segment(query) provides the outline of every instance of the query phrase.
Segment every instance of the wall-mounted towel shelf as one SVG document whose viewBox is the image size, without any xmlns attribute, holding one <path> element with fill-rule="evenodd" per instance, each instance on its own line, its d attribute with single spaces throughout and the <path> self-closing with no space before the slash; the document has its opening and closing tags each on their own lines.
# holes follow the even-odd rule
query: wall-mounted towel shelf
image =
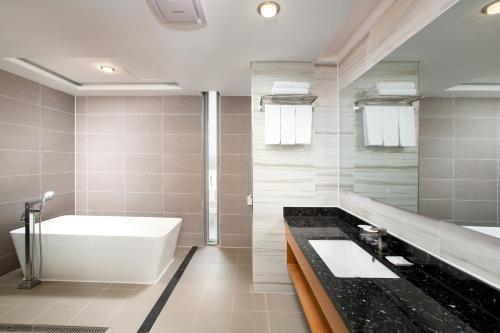
<svg viewBox="0 0 500 333">
<path fill-rule="evenodd" d="M 364 96 L 354 101 L 354 109 L 357 110 L 363 105 L 411 105 L 415 102 L 423 98 L 423 96 L 417 96 L 411 95 L 413 96 L 391 95 L 367 95 L 369 96 Z"/>
<path fill-rule="evenodd" d="M 269 104 L 280 105 L 311 105 L 318 97 L 313 95 L 309 95 L 287 94 L 282 94 L 278 95 L 265 95 L 261 97 L 260 104 L 260 111 L 264 111 L 264 106 Z M 313 109 L 314 111 L 314 106 Z"/>
</svg>

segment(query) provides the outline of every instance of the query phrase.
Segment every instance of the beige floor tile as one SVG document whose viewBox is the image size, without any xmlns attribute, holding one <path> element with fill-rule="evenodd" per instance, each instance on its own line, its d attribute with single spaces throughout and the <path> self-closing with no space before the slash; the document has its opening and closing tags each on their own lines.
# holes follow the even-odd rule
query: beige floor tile
<svg viewBox="0 0 500 333">
<path fill-rule="evenodd" d="M 228 333 L 230 328 L 231 322 L 231 311 L 223 311 L 201 310 L 197 310 L 194 315 L 194 317 L 190 328 L 188 332 L 191 333 Z"/>
<path fill-rule="evenodd" d="M 120 309 L 114 313 L 105 325 L 105 326 L 110 327 L 109 333 L 136 333 L 138 329 L 141 325 L 146 317 L 150 309 Z"/>
<path fill-rule="evenodd" d="M 0 305 L 0 317 L 13 308 L 13 306 L 7 305 Z"/>
<path fill-rule="evenodd" d="M 92 305 L 100 307 L 111 307 L 116 308 L 123 304 L 126 300 L 126 299 L 130 297 L 134 291 L 130 289 L 105 289 L 92 303 Z"/>
<path fill-rule="evenodd" d="M 17 286 L 4 286 L 0 288 L 0 305 L 8 305 L 15 306 L 20 305 L 27 301 L 30 296 L 30 290 L 25 290 L 17 289 Z"/>
<path fill-rule="evenodd" d="M 199 302 L 201 295 L 201 291 L 202 289 L 194 287 L 191 285 L 184 285 L 178 284 L 172 293 L 170 297 L 166 303 L 181 309 L 195 309 Z"/>
<path fill-rule="evenodd" d="M 134 290 L 130 296 L 121 304 L 120 308 L 137 308 L 141 309 L 144 308 L 151 309 L 154 304 L 165 288 L 165 285 L 159 284 L 152 285 L 143 285 Z"/>
<path fill-rule="evenodd" d="M 60 296 L 59 303 L 69 305 L 88 305 L 98 297 L 103 291 L 103 289 L 97 288 L 58 288 L 54 287 L 53 289 L 55 294 Z"/>
<path fill-rule="evenodd" d="M 266 293 L 266 299 L 267 311 L 274 312 L 294 312 L 298 313 L 302 312 L 300 307 L 299 302 L 295 294 Z"/>
<path fill-rule="evenodd" d="M 111 316 L 118 310 L 114 308 L 98 307 L 90 305 L 82 310 L 75 318 L 71 319 L 69 323 L 70 325 L 93 326 L 103 326 L 111 317 Z"/>
<path fill-rule="evenodd" d="M 4 314 L 0 318 L 0 322 L 9 323 L 23 324 L 27 324 L 31 323 L 39 316 L 48 310 L 50 308 L 47 306 L 42 306 L 36 305 L 25 304 L 13 307 L 12 309 Z"/>
<path fill-rule="evenodd" d="M 238 255 L 241 256 L 252 256 L 252 249 L 250 248 L 238 248 Z"/>
<path fill-rule="evenodd" d="M 266 333 L 269 331 L 268 326 L 267 314 L 264 312 L 248 312 L 234 311 L 232 314 L 232 319 L 230 329 L 230 333 Z"/>
<path fill-rule="evenodd" d="M 54 305 L 45 312 L 36 318 L 32 323 L 39 324 L 62 325 L 65 325 L 81 311 L 84 307 L 78 306 Z"/>
<path fill-rule="evenodd" d="M 190 327 L 194 316 L 194 309 L 181 309 L 171 306 L 167 303 L 167 304 L 157 319 L 150 333 L 188 333 Z"/>
<path fill-rule="evenodd" d="M 251 292 L 252 290 L 252 270 L 250 265 L 238 265 L 237 284 L 237 288 L 235 288 L 239 291 Z"/>
<path fill-rule="evenodd" d="M 241 292 L 237 292 L 235 295 L 234 310 L 245 311 L 261 311 L 266 312 L 265 295 L 261 293 Z"/>
<path fill-rule="evenodd" d="M 202 291 L 198 309 L 224 310 L 233 310 L 233 302 L 235 294 L 234 290 L 222 289 L 206 289 Z"/>
<path fill-rule="evenodd" d="M 23 274 L 21 269 L 20 268 L 15 270 L 0 277 L 0 285 L 15 286 L 16 286 L 20 283 L 23 278 Z"/>
<path fill-rule="evenodd" d="M 269 323 L 270 327 L 270 333 L 308 333 L 309 331 L 308 327 L 302 314 L 300 313 L 290 313 L 272 312 L 268 312 Z"/>
</svg>

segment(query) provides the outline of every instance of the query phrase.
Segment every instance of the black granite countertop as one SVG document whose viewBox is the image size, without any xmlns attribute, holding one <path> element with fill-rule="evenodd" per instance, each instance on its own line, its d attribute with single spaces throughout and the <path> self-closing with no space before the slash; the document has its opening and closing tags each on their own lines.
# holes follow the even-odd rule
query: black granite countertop
<svg viewBox="0 0 500 333">
<path fill-rule="evenodd" d="M 353 332 L 478 332 L 492 333 L 500 332 L 500 291 L 483 283 L 475 278 L 400 240 L 389 235 L 388 240 L 388 252 L 383 255 L 379 254 L 376 246 L 370 245 L 361 239 L 358 224 L 369 224 L 338 208 L 286 208 L 284 210 L 284 218 L 290 229 L 292 234 L 321 283 L 349 329 Z M 312 239 L 351 239 L 401 278 L 398 279 L 374 278 L 339 278 L 332 273 L 309 243 Z M 384 255 L 401 255 L 415 264 L 410 267 L 396 267 L 385 259 Z"/>
</svg>

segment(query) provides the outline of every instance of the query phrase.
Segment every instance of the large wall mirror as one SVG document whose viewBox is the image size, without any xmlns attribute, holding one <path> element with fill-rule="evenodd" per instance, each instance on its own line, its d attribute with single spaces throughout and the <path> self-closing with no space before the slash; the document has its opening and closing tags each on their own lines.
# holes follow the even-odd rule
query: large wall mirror
<svg viewBox="0 0 500 333">
<path fill-rule="evenodd" d="M 340 181 L 342 189 L 427 216 L 459 225 L 500 238 L 500 15 L 486 15 L 480 11 L 489 1 L 460 1 L 460 2 L 340 92 Z"/>
</svg>

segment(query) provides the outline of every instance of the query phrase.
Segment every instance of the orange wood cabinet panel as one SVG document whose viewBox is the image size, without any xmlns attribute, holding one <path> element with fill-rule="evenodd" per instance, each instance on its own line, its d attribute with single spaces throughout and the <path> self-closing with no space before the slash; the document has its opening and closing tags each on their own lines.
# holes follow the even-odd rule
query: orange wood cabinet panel
<svg viewBox="0 0 500 333">
<path fill-rule="evenodd" d="M 327 295 L 292 235 L 291 235 L 288 225 L 285 229 L 287 245 L 287 266 L 305 315 L 312 333 L 342 333 L 349 332 L 341 317 Z"/>
</svg>

